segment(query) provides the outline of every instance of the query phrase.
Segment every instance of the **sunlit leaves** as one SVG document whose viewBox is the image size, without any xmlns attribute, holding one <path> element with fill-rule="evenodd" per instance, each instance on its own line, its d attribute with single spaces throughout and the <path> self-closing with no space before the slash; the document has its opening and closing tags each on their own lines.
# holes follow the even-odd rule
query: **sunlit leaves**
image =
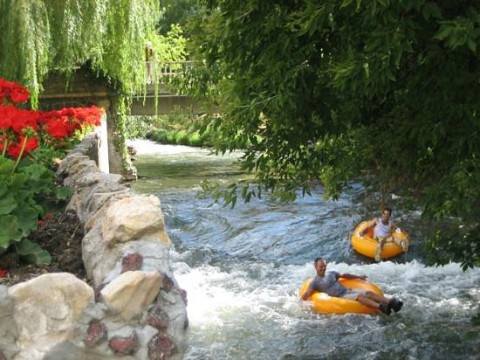
<svg viewBox="0 0 480 360">
<path fill-rule="evenodd" d="M 159 14 L 159 2 L 154 0 L 0 0 L 0 77 L 20 82 L 26 85 L 32 93 L 32 101 L 34 105 L 41 89 L 42 82 L 49 71 L 54 70 L 69 74 L 89 60 L 95 70 L 100 71 L 118 83 L 127 91 L 141 87 L 144 83 L 144 46 L 146 41 L 154 35 L 155 27 Z"/>
<path fill-rule="evenodd" d="M 248 139 L 243 167 L 254 172 L 262 189 L 295 194 L 297 189 L 308 191 L 311 182 L 320 181 L 324 186 L 326 196 L 336 198 L 351 179 L 363 179 L 367 190 L 398 194 L 429 216 L 455 217 L 470 229 L 478 225 L 479 194 L 480 112 L 480 58 L 478 51 L 480 32 L 480 4 L 467 1 L 458 2 L 415 0 L 396 1 L 382 0 L 363 1 L 343 0 L 270 2 L 233 0 L 201 2 L 206 6 L 196 27 L 195 47 L 198 57 L 206 60 L 205 83 L 197 77 L 198 89 L 208 89 L 224 112 L 215 122 L 216 129 L 225 134 L 225 139 L 241 137 Z M 464 253 L 479 235 L 469 231 L 455 254 Z M 224 142 L 222 152 L 235 148 L 233 143 Z M 462 262 L 472 264 L 468 257 L 461 257 Z M 281 195 L 282 200 L 296 197 Z"/>
</svg>

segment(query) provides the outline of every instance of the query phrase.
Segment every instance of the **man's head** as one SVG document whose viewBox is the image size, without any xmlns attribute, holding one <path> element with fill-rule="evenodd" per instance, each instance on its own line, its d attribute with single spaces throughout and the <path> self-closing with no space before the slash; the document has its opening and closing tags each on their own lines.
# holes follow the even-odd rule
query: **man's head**
<svg viewBox="0 0 480 360">
<path fill-rule="evenodd" d="M 393 210 L 389 207 L 384 207 L 383 211 L 382 212 L 382 220 L 383 222 L 388 223 L 391 217 L 392 211 Z"/>
<path fill-rule="evenodd" d="M 326 261 L 322 258 L 321 257 L 317 257 L 314 261 L 314 266 L 318 275 L 320 276 L 324 276 L 326 269 L 327 265 Z"/>
</svg>

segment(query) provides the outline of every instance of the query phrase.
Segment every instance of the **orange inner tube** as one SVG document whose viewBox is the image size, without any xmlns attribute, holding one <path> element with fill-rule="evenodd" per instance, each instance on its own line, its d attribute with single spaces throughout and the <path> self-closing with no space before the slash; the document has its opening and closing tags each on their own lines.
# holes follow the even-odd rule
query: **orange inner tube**
<svg viewBox="0 0 480 360">
<path fill-rule="evenodd" d="M 366 232 L 362 237 L 358 234 L 367 227 L 369 221 L 364 221 L 358 225 L 355 229 L 351 238 L 351 243 L 354 250 L 360 254 L 368 257 L 374 259 L 375 255 L 375 251 L 379 243 L 373 238 L 373 228 L 368 228 Z M 382 259 L 388 259 L 400 255 L 403 251 L 402 247 L 392 242 L 388 242 L 384 244 L 382 249 L 381 256 Z M 396 231 L 391 235 L 396 239 L 401 240 L 405 240 L 409 241 L 407 234 L 401 231 Z"/>
<path fill-rule="evenodd" d="M 375 313 L 379 310 L 369 307 L 368 307 L 355 300 L 336 297 L 331 297 L 324 293 L 315 292 L 306 300 L 312 302 L 312 309 L 318 313 L 323 313 L 344 314 L 348 313 L 369 314 Z M 371 291 L 383 296 L 383 292 L 376 284 L 359 279 L 346 279 L 340 278 L 339 280 L 345 288 L 358 289 L 362 289 Z M 300 288 L 299 293 L 300 299 L 306 291 L 313 278 L 310 278 L 305 281 Z"/>
</svg>

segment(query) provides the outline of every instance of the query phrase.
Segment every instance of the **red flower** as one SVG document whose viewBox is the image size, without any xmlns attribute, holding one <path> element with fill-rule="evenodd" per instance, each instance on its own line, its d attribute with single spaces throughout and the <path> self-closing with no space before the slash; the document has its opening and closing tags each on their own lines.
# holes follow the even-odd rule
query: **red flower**
<svg viewBox="0 0 480 360">
<path fill-rule="evenodd" d="M 39 129 L 38 122 L 39 113 L 37 111 L 25 110 L 19 109 L 11 105 L 5 106 L 0 106 L 0 129 L 5 131 L 11 129 L 18 134 L 22 134 L 22 130 L 27 127 L 30 127 L 36 131 Z"/>
<path fill-rule="evenodd" d="M 51 119 L 46 125 L 46 131 L 53 137 L 59 139 L 59 138 L 63 138 L 69 136 L 69 132 L 66 125 L 66 121 L 67 122 L 65 118 L 62 118 L 58 119 Z"/>
<path fill-rule="evenodd" d="M 65 108 L 59 111 L 59 115 L 63 116 L 67 116 L 70 118 L 76 119 L 79 124 L 86 125 L 90 125 L 99 126 L 101 117 L 103 113 L 102 109 L 95 106 L 93 106 L 86 108 Z"/>
<path fill-rule="evenodd" d="M 27 88 L 19 86 L 18 87 L 12 88 L 10 92 L 10 97 L 11 101 L 17 103 L 21 103 L 26 101 L 30 98 L 30 94 Z"/>
<path fill-rule="evenodd" d="M 30 98 L 30 94 L 27 88 L 19 84 L 14 82 L 10 82 L 4 79 L 0 79 L 0 103 L 2 103 L 4 99 L 9 99 L 13 102 L 18 103 L 24 102 Z"/>
<path fill-rule="evenodd" d="M 100 120 L 103 113 L 102 109 L 95 106 L 84 108 L 66 108 L 59 110 L 44 112 L 29 110 L 23 110 L 11 105 L 3 106 L 1 105 L 4 100 L 11 101 L 17 103 L 27 101 L 30 95 L 28 89 L 16 83 L 0 78 L 0 149 L 2 152 L 6 148 L 9 156 L 16 158 L 25 156 L 31 151 L 37 148 L 40 142 L 49 143 L 52 145 L 51 138 L 62 140 L 73 136 L 76 130 L 80 130 L 88 126 L 96 126 L 100 125 Z M 56 146 L 62 145 L 62 141 L 55 142 Z M 69 142 L 63 141 L 64 145 Z"/>
<path fill-rule="evenodd" d="M 39 127 L 38 123 L 38 119 L 39 115 L 37 111 L 17 109 L 15 116 L 12 122 L 12 128 L 17 134 L 22 134 L 23 129 L 29 127 L 37 131 Z"/>
<path fill-rule="evenodd" d="M 23 135 L 19 137 L 19 141 L 14 144 L 10 145 L 7 152 L 9 156 L 15 159 L 19 157 L 22 150 L 23 144 L 25 140 L 25 138 Z M 24 151 L 22 155 L 22 157 L 24 157 L 30 152 L 34 150 L 39 147 L 39 142 L 37 137 L 33 137 L 31 138 L 27 138 Z"/>
<path fill-rule="evenodd" d="M 9 270 L 5 269 L 0 268 L 0 277 L 5 277 L 8 272 L 8 271 Z"/>
<path fill-rule="evenodd" d="M 5 130 L 5 131 L 11 128 L 13 123 L 13 120 L 17 113 L 18 109 L 13 106 L 10 105 L 6 106 L 1 106 L 0 104 L 0 130 Z"/>
<path fill-rule="evenodd" d="M 10 82 L 9 82 L 4 79 L 0 78 L 0 104 L 4 102 L 3 101 L 7 96 L 9 93 L 10 86 Z"/>
<path fill-rule="evenodd" d="M 42 224 L 46 221 L 48 221 L 52 219 L 53 218 L 52 213 L 48 212 L 42 217 L 42 218 L 37 221 L 37 222 L 40 226 Z"/>
</svg>

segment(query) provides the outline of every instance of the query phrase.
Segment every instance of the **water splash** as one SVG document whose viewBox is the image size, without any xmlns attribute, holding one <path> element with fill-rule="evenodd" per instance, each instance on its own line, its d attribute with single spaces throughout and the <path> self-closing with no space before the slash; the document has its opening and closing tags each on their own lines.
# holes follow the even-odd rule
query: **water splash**
<svg viewBox="0 0 480 360">
<path fill-rule="evenodd" d="M 198 198 L 194 189 L 202 179 L 199 174 L 213 174 L 204 167 L 214 166 L 215 170 L 224 169 L 229 174 L 228 162 L 222 157 L 220 167 L 210 164 L 216 160 L 204 151 L 189 148 L 176 155 L 173 148 L 160 156 L 148 158 L 149 186 L 141 179 L 134 187 L 135 191 L 157 194 L 161 200 L 167 222 L 168 232 L 174 244 L 172 260 L 177 282 L 187 291 L 190 325 L 187 360 L 240 359 L 397 359 L 478 359 L 480 346 L 479 327 L 470 321 L 478 313 L 480 300 L 480 268 L 463 271 L 456 262 L 437 267 L 425 266 L 421 249 L 421 231 L 409 229 L 416 237 L 409 253 L 391 261 L 377 263 L 355 254 L 351 248 L 349 237 L 355 225 L 362 219 L 362 206 L 355 201 L 359 189 L 354 187 L 337 202 L 321 200 L 321 187 L 313 195 L 285 206 L 273 205 L 265 198 L 246 204 L 238 204 L 233 210 L 211 205 L 211 200 Z M 313 313 L 307 304 L 298 299 L 298 289 L 305 279 L 314 275 L 313 258 L 321 255 L 328 260 L 329 269 L 356 274 L 365 274 L 372 281 L 380 285 L 386 295 L 400 297 L 405 303 L 402 311 L 389 317 L 381 315 L 322 315 Z M 418 214 L 402 214 L 402 221 L 412 228 L 416 222 Z M 184 167 L 165 167 L 182 161 L 189 164 L 188 170 Z M 177 182 L 172 186 L 161 178 L 163 173 Z M 148 154 L 157 154 L 163 150 L 156 145 Z M 138 164 L 142 166 L 143 156 L 139 150 Z"/>
</svg>

